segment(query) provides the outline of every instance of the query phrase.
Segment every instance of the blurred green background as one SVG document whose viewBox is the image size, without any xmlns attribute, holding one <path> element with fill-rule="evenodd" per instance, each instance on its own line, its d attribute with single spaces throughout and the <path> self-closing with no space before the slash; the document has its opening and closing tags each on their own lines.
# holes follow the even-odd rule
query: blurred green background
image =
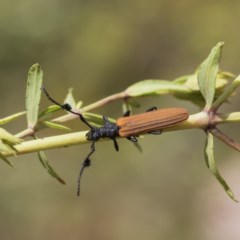
<svg viewBox="0 0 240 240">
<path fill-rule="evenodd" d="M 89 151 L 89 145 L 46 151 L 48 157 L 55 169 L 67 182 L 66 186 L 60 185 L 44 171 L 35 153 L 11 159 L 17 166 L 13 169 L 0 162 L 0 239 L 96 239 L 100 240 L 121 239 L 185 239 L 209 239 L 214 240 L 239 239 L 240 206 L 230 200 L 205 166 L 203 154 L 204 136 L 202 132 L 193 130 L 168 133 L 161 136 L 146 136 L 140 142 L 145 152 L 139 153 L 129 141 L 119 140 L 120 152 L 116 153 L 111 142 L 97 143 L 97 153 L 92 157 L 93 166 L 85 172 L 82 182 L 82 194 L 80 198 L 76 197 L 76 182 L 81 162 Z M 26 81 L 28 71 L 31 65 L 37 62 L 42 66 L 44 73 L 44 84 L 55 99 L 63 100 L 69 87 L 73 87 L 76 98 L 88 104 L 122 90 L 139 80 L 148 79 L 173 79 L 184 74 L 193 73 L 202 60 L 206 58 L 212 47 L 219 41 L 226 41 L 220 68 L 239 74 L 239 44 L 240 40 L 239 21 L 240 2 L 236 0 L 222 1 L 193 1 L 187 0 L 177 1 L 157 0 L 87 1 L 41 0 L 4 1 L 0 0 L 0 32 L 1 36 L 0 61 L 1 117 L 24 110 Z M 239 154 L 216 140 L 216 156 L 220 170 L 232 189 L 240 200 L 240 171 Z M 178 101 L 169 96 L 151 98 L 140 99 L 141 105 L 139 113 L 152 106 L 162 107 L 179 106 L 186 107 L 192 113 L 199 111 L 196 107 L 186 102 Z M 115 118 L 121 115 L 121 103 L 117 102 L 95 111 Z M 26 128 L 26 122 L 24 118 L 5 126 L 9 132 L 16 133 Z M 222 111 L 239 111 L 239 96 L 235 95 L 230 104 L 223 106 Z M 240 141 L 238 124 L 222 128 L 234 138 Z M 68 124 L 75 129 L 85 128 L 78 120 Z M 40 136 L 61 134 L 58 131 L 41 131 Z M 41 108 L 48 106 L 49 102 L 43 97 Z"/>
</svg>

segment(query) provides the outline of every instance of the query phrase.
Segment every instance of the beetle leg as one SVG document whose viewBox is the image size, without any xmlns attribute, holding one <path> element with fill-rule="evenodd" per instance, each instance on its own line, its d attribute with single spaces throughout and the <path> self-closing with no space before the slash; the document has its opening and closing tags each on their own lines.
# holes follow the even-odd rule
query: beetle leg
<svg viewBox="0 0 240 240">
<path fill-rule="evenodd" d="M 155 130 L 148 132 L 149 134 L 158 135 L 162 133 L 162 130 Z"/>
<path fill-rule="evenodd" d="M 157 108 L 155 105 L 154 107 L 152 107 L 148 109 L 147 110 L 146 112 L 154 111 L 158 109 Z"/>
<path fill-rule="evenodd" d="M 128 140 L 134 142 L 138 142 L 138 138 L 137 140 L 136 136 L 131 136 L 127 137 Z"/>
<path fill-rule="evenodd" d="M 123 115 L 123 117 L 126 117 L 130 115 L 131 111 L 129 110 L 127 110 Z"/>
<path fill-rule="evenodd" d="M 131 136 L 126 138 L 128 139 L 128 140 L 132 142 L 133 142 L 133 143 L 135 146 L 139 151 L 140 152 L 142 152 L 142 148 L 140 144 L 138 142 L 137 136 Z"/>
<path fill-rule="evenodd" d="M 135 146 L 139 151 L 139 152 L 143 152 L 141 145 L 140 146 L 139 142 L 133 142 L 133 143 Z"/>
<path fill-rule="evenodd" d="M 107 117 L 105 116 L 103 116 L 103 121 L 105 126 L 106 123 L 109 123 L 109 121 Z"/>
<path fill-rule="evenodd" d="M 119 151 L 119 146 L 117 142 L 116 138 L 110 138 L 113 140 L 115 149 L 117 151 Z"/>
</svg>

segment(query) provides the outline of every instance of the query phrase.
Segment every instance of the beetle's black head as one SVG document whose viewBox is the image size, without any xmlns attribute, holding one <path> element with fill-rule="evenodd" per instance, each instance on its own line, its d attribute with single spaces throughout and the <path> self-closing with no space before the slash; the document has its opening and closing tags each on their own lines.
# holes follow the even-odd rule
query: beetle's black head
<svg viewBox="0 0 240 240">
<path fill-rule="evenodd" d="M 89 130 L 90 131 L 86 134 L 87 140 L 92 141 L 93 139 L 93 134 L 92 130 L 93 129 Z"/>
<path fill-rule="evenodd" d="M 100 128 L 92 128 L 92 130 L 91 128 L 87 134 L 86 133 L 87 140 L 91 141 L 95 140 L 96 141 L 100 138 L 99 129 Z"/>
</svg>

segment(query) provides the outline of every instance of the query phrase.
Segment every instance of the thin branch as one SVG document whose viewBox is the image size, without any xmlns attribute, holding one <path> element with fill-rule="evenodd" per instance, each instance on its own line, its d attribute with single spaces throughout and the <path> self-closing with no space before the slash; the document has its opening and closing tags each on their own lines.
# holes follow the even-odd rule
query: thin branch
<svg viewBox="0 0 240 240">
<path fill-rule="evenodd" d="M 231 138 L 225 134 L 217 128 L 216 127 L 211 129 L 210 128 L 210 132 L 216 137 L 234 149 L 238 151 L 240 151 L 240 144 L 235 141 Z"/>
<path fill-rule="evenodd" d="M 84 107 L 81 109 L 73 109 L 73 111 L 77 113 L 81 113 L 86 112 L 91 110 L 105 105 L 111 102 L 116 101 L 120 99 L 124 99 L 127 98 L 127 94 L 124 90 L 124 92 L 117 93 L 102 99 L 94 103 Z M 24 138 L 30 136 L 34 134 L 38 131 L 45 128 L 45 126 L 43 125 L 39 125 L 39 124 L 33 129 L 28 128 L 16 134 L 15 136 L 19 138 Z M 79 117 L 73 114 L 68 113 L 60 117 L 56 118 L 50 121 L 61 123 L 66 122 L 77 118 Z"/>
<path fill-rule="evenodd" d="M 83 112 L 87 112 L 92 110 L 103 106 L 111 102 L 113 102 L 122 99 L 126 98 L 127 96 L 126 92 L 125 91 L 123 92 L 117 93 L 102 99 L 96 102 L 84 107 L 79 110 L 75 109 L 72 109 L 76 112 L 83 113 Z M 66 115 L 53 119 L 52 121 L 56 122 L 61 123 L 78 118 L 76 115 L 70 114 L 66 114 Z"/>
</svg>

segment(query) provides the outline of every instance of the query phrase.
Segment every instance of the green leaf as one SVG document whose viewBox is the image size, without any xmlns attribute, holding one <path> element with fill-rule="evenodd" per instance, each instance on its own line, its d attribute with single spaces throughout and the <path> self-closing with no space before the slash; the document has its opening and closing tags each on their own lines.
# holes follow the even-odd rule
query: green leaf
<svg viewBox="0 0 240 240">
<path fill-rule="evenodd" d="M 10 161 L 4 156 L 0 153 L 0 159 L 1 159 L 10 166 L 13 167 L 14 167 L 13 163 Z"/>
<path fill-rule="evenodd" d="M 53 113 L 54 113 L 61 109 L 61 107 L 57 105 L 52 105 L 48 107 L 39 114 L 39 120 L 42 121 L 46 119 L 47 119 L 53 115 Z"/>
<path fill-rule="evenodd" d="M 26 99 L 27 119 L 28 127 L 30 128 L 34 128 L 37 123 L 38 119 L 38 115 L 39 105 L 41 94 L 41 89 L 43 77 L 43 73 L 39 64 L 34 64 L 30 69 L 29 71 L 27 83 Z"/>
<path fill-rule="evenodd" d="M 71 130 L 69 127 L 59 124 L 48 121 L 43 121 L 42 124 L 48 127 L 60 130 L 68 131 L 72 131 Z"/>
<path fill-rule="evenodd" d="M 209 55 L 205 61 L 200 65 L 198 72 L 198 83 L 200 91 L 206 102 L 206 106 L 204 107 L 209 110 L 214 100 L 215 90 L 216 81 L 217 75 L 219 68 L 219 63 L 221 55 L 221 51 L 224 43 L 223 42 L 219 42 L 211 51 Z"/>
<path fill-rule="evenodd" d="M 84 112 L 83 115 L 85 119 L 95 126 L 102 126 L 103 124 L 103 116 L 101 115 L 91 113 L 87 112 Z M 117 122 L 113 119 L 108 117 L 108 120 L 113 123 Z"/>
<path fill-rule="evenodd" d="M 9 166 L 14 167 L 14 166 L 11 161 L 10 161 L 1 153 L 2 151 L 7 152 L 11 151 L 11 149 L 8 145 L 4 144 L 2 140 L 0 140 L 0 157 L 3 161 L 9 165 Z"/>
<path fill-rule="evenodd" d="M 6 143 L 12 145 L 18 144 L 22 142 L 22 140 L 16 137 L 5 130 L 6 129 L 0 128 L 0 139 L 4 141 Z"/>
<path fill-rule="evenodd" d="M 197 74 L 192 74 L 194 75 L 189 75 L 178 78 L 174 80 L 174 82 L 180 84 L 185 85 L 183 86 L 187 88 L 191 91 L 189 93 L 185 92 L 181 93 L 182 92 L 177 92 L 173 93 L 174 97 L 175 97 L 182 100 L 190 101 L 195 104 L 202 108 L 206 105 L 206 102 L 201 93 L 199 87 L 197 78 Z M 217 75 L 217 77 L 215 89 L 215 95 L 214 100 L 216 100 L 223 92 L 228 85 L 229 81 L 233 80 L 235 76 L 232 74 L 227 72 L 219 71 Z"/>
<path fill-rule="evenodd" d="M 16 151 L 13 145 L 9 144 L 7 144 L 7 143 L 0 139 L 0 152 L 5 152 L 11 154 L 16 155 Z"/>
<path fill-rule="evenodd" d="M 83 103 L 83 101 L 78 101 L 76 105 L 76 109 L 80 109 L 82 107 Z"/>
<path fill-rule="evenodd" d="M 39 159 L 43 166 L 51 176 L 57 180 L 62 184 L 65 184 L 65 182 L 55 171 L 50 165 L 48 161 L 44 152 L 43 151 L 39 151 L 38 154 Z"/>
<path fill-rule="evenodd" d="M 215 110 L 219 108 L 223 103 L 228 101 L 228 99 L 235 91 L 240 85 L 240 75 L 235 79 L 231 82 L 231 83 L 223 92 L 216 100 L 212 105 L 212 109 L 216 109 Z"/>
<path fill-rule="evenodd" d="M 217 179 L 224 189 L 228 195 L 231 199 L 237 202 L 237 200 L 234 195 L 232 191 L 226 182 L 220 174 L 217 167 L 214 157 L 214 152 L 213 135 L 209 132 L 207 132 L 207 137 L 205 147 L 205 157 L 206 163 L 211 172 Z"/>
<path fill-rule="evenodd" d="M 73 95 L 73 88 L 70 88 L 68 91 L 68 93 L 64 101 L 64 103 L 66 103 L 70 104 L 70 106 L 74 109 L 80 109 L 83 103 L 82 101 L 78 101 L 77 104 Z"/>
<path fill-rule="evenodd" d="M 15 144 L 19 144 L 22 140 L 9 133 L 4 129 L 0 128 L 0 154 L 0 158 L 4 161 L 9 165 L 13 167 L 14 166 L 1 152 L 9 152 L 13 154 L 16 154 L 16 151 L 14 147 Z"/>
<path fill-rule="evenodd" d="M 172 93 L 179 92 L 189 92 L 189 89 L 188 89 L 180 84 L 176 83 L 172 81 L 160 80 L 143 80 L 132 85 L 126 89 L 126 93 L 128 97 L 135 97 L 144 96 L 155 95 Z"/>
<path fill-rule="evenodd" d="M 10 153 L 14 155 L 16 155 L 16 148 L 15 150 L 14 145 L 18 144 L 22 142 L 22 140 L 16 137 L 5 130 L 6 129 L 0 128 L 0 158 L 4 161 L 9 165 L 13 167 L 14 165 L 2 154 L 3 152 Z"/>
<path fill-rule="evenodd" d="M 174 81 L 174 83 L 181 84 L 185 84 L 188 79 L 191 75 L 185 75 L 178 77 L 172 81 Z"/>
<path fill-rule="evenodd" d="M 16 119 L 25 114 L 27 113 L 24 111 L 22 112 L 20 112 L 9 116 L 4 118 L 0 119 L 0 125 L 2 125 L 10 122 Z"/>
<path fill-rule="evenodd" d="M 73 109 L 76 108 L 76 102 L 73 96 L 73 88 L 70 88 L 68 91 L 68 93 L 64 101 L 64 103 L 68 103 Z"/>
<path fill-rule="evenodd" d="M 184 86 L 188 87 L 190 89 L 194 92 L 198 92 L 200 91 L 198 82 L 198 78 L 197 74 L 192 74 L 194 75 L 189 75 L 185 82 L 184 81 Z M 219 72 L 219 74 L 217 74 L 217 79 L 215 87 L 216 90 L 222 90 L 228 83 L 228 79 L 224 78 L 223 72 Z M 174 82 L 176 81 L 175 79 Z"/>
</svg>

